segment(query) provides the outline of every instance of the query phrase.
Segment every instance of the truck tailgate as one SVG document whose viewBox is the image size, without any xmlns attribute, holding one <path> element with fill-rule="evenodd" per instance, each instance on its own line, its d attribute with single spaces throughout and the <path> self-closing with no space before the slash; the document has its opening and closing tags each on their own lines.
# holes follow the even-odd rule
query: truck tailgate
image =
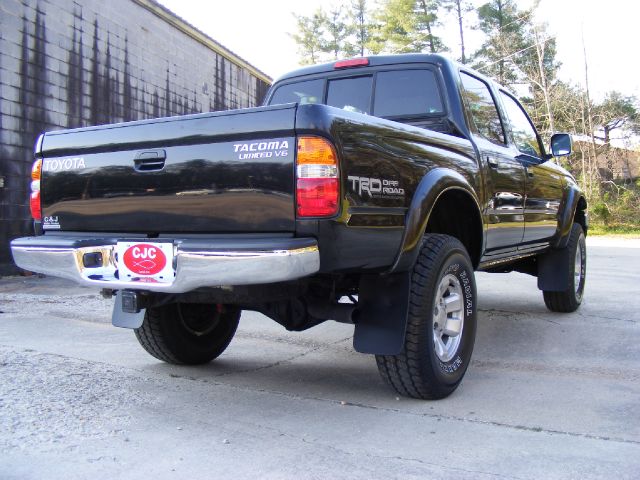
<svg viewBox="0 0 640 480">
<path fill-rule="evenodd" d="M 132 232 L 151 234 L 162 232 L 224 233 L 247 232 L 293 232 L 295 223 L 294 184 L 295 132 L 295 105 L 275 106 L 168 118 L 47 133 L 42 140 L 38 154 L 43 160 L 42 192 L 43 226 L 45 230 Z"/>
</svg>

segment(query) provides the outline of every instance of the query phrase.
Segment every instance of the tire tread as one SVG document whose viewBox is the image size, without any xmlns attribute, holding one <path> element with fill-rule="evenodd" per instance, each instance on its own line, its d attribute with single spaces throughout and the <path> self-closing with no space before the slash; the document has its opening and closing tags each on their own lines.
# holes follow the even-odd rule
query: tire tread
<svg viewBox="0 0 640 480">
<path fill-rule="evenodd" d="M 166 342 L 165 337 L 162 333 L 161 324 L 161 317 L 158 310 L 153 309 L 147 309 L 144 321 L 141 327 L 135 330 L 135 334 L 140 344 L 149 354 L 158 359 L 167 363 L 180 365 L 185 363 L 180 361 L 171 351 Z"/>
<path fill-rule="evenodd" d="M 235 333 L 240 316 L 240 309 L 233 309 L 221 314 L 224 316 L 216 330 L 205 337 L 199 337 L 197 345 L 193 343 L 193 338 L 176 332 L 176 328 L 180 329 L 175 313 L 171 311 L 172 305 L 166 305 L 161 307 L 147 309 L 143 323 L 139 328 L 134 330 L 137 340 L 147 353 L 164 362 L 177 365 L 195 365 L 209 362 L 221 354 L 228 346 Z M 211 343 L 203 343 L 206 337 Z"/>
<path fill-rule="evenodd" d="M 421 345 L 420 338 L 426 335 L 424 328 L 424 321 L 421 317 L 421 308 L 424 303 L 430 301 L 425 297 L 434 293 L 430 291 L 424 291 L 426 286 L 433 283 L 438 273 L 433 267 L 444 250 L 451 249 L 464 249 L 458 240 L 450 236 L 439 234 L 430 234 L 425 238 L 411 275 L 411 281 L 408 316 L 404 349 L 399 355 L 377 355 L 376 359 L 380 375 L 384 381 L 402 395 L 423 399 L 436 399 L 445 397 L 455 389 L 457 385 L 444 387 L 428 380 L 428 375 L 424 374 L 424 366 L 420 360 L 424 353 L 420 351 Z"/>
</svg>

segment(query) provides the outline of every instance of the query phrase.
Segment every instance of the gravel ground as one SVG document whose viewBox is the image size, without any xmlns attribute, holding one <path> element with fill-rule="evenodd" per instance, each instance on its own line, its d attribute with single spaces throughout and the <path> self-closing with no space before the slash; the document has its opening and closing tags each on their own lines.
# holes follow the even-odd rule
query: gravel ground
<svg viewBox="0 0 640 480">
<path fill-rule="evenodd" d="M 4 389 L 0 404 L 0 450 L 6 453 L 14 452 L 45 453 L 56 452 L 62 444 L 69 451 L 77 450 L 82 443 L 91 440 L 122 437 L 131 422 L 131 408 L 153 405 L 155 398 L 140 385 L 138 377 L 108 365 L 83 361 L 62 356 L 36 352 L 30 349 L 16 352 L 3 347 L 0 351 L 0 364 Z"/>
</svg>

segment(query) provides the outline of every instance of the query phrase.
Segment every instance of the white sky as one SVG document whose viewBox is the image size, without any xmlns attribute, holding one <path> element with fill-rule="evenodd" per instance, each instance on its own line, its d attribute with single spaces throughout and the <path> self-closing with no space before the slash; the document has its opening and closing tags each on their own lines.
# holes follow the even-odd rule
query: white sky
<svg viewBox="0 0 640 480">
<path fill-rule="evenodd" d="M 557 37 L 558 58 L 563 64 L 560 75 L 562 79 L 584 85 L 584 68 L 582 39 L 583 31 L 589 66 L 589 79 L 593 97 L 600 98 L 608 91 L 617 90 L 628 95 L 632 94 L 640 96 L 640 86 L 637 48 L 639 35 L 640 3 L 636 0 L 541 0 L 537 20 L 548 22 L 548 33 Z M 274 79 L 298 66 L 298 56 L 295 43 L 288 34 L 295 32 L 296 26 L 292 12 L 308 15 L 319 7 L 337 3 L 325 0 L 158 0 L 166 7 Z M 457 42 L 457 28 L 453 22 L 447 31 L 439 32 L 452 48 Z M 467 50 L 473 50 L 474 33 L 469 31 Z M 522 7 L 529 5 L 532 0 L 519 0 Z M 483 4 L 483 0 L 473 0 L 477 4 Z M 459 56 L 457 50 L 452 55 Z"/>
</svg>

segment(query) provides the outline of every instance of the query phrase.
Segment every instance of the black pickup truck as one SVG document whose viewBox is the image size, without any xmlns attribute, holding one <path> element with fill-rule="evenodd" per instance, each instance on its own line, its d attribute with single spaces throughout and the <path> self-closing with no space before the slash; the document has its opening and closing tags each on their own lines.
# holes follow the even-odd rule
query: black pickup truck
<svg viewBox="0 0 640 480">
<path fill-rule="evenodd" d="M 419 398 L 442 398 L 456 389 L 469 365 L 475 337 L 477 303 L 474 271 L 523 272 L 536 276 L 548 309 L 560 312 L 574 311 L 581 303 L 585 283 L 587 218 L 586 201 L 574 178 L 551 159 L 571 152 L 571 138 L 565 134 L 553 135 L 549 154 L 521 104 L 508 90 L 468 68 L 437 55 L 416 54 L 352 59 L 300 69 L 282 77 L 269 90 L 263 107 L 43 133 L 36 144 L 31 203 L 37 235 L 12 241 L 15 264 L 27 270 L 70 279 L 115 296 L 113 324 L 134 329 L 138 340 L 150 354 L 163 361 L 181 364 L 203 364 L 222 354 L 234 335 L 242 309 L 261 312 L 290 330 L 304 330 L 329 319 L 355 324 L 354 347 L 359 352 L 375 354 L 381 376 L 399 393 Z"/>
</svg>

